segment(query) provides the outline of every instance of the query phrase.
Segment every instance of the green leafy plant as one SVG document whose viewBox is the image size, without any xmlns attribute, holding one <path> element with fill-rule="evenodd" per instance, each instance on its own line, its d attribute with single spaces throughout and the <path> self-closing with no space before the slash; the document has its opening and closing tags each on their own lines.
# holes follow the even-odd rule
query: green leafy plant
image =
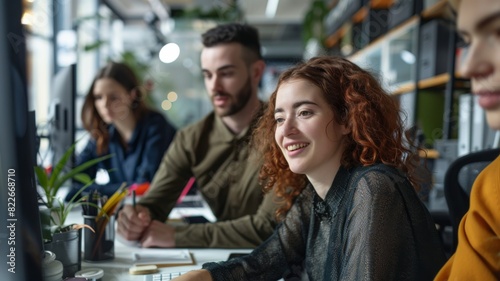
<svg viewBox="0 0 500 281">
<path fill-rule="evenodd" d="M 320 0 L 315 0 L 311 5 L 309 9 L 306 13 L 303 20 L 303 24 L 302 38 L 305 45 L 311 39 L 316 39 L 324 47 L 325 38 L 326 38 L 324 25 L 323 23 L 324 19 L 328 14 L 328 8 L 324 1 Z"/>
<path fill-rule="evenodd" d="M 46 210 L 41 212 L 41 220 L 44 239 L 51 240 L 53 233 L 68 231 L 72 229 L 72 225 L 66 225 L 66 220 L 68 215 L 73 208 L 79 205 L 86 204 L 93 205 L 86 200 L 87 196 L 81 196 L 79 195 L 95 181 L 86 174 L 82 172 L 96 164 L 113 156 L 108 155 L 93 159 L 79 165 L 73 168 L 68 168 L 67 164 L 74 152 L 76 147 L 76 141 L 63 155 L 57 163 L 51 173 L 47 173 L 43 167 L 37 166 L 34 167 L 38 182 L 43 191 L 45 199 L 44 203 Z M 66 202 L 56 196 L 60 188 L 70 179 L 74 179 L 84 184 L 70 200 Z"/>
</svg>

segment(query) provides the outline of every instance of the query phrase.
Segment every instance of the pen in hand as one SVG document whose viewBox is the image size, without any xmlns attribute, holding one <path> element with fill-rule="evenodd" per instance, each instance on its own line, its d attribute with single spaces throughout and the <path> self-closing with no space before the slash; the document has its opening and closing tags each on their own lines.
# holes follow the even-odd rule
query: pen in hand
<svg viewBox="0 0 500 281">
<path fill-rule="evenodd" d="M 134 189 L 132 192 L 132 204 L 135 211 L 136 203 L 136 192 Z"/>
</svg>

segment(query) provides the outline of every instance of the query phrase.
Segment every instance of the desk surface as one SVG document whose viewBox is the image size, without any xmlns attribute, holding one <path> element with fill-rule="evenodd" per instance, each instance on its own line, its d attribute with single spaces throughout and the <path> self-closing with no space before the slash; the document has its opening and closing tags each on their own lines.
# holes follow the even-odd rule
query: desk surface
<svg viewBox="0 0 500 281">
<path fill-rule="evenodd" d="M 129 275 L 129 269 L 133 264 L 132 253 L 136 251 L 137 247 L 127 245 L 119 240 L 115 238 L 115 257 L 113 260 L 98 262 L 88 262 L 82 261 L 82 269 L 95 268 L 100 268 L 104 270 L 104 276 L 102 281 L 143 281 L 145 275 Z M 160 268 L 160 272 L 182 272 L 201 268 L 202 264 L 208 262 L 227 260 L 230 253 L 249 253 L 252 249 L 220 249 L 206 248 L 204 249 L 189 249 L 193 255 L 195 260 L 195 265 L 170 267 Z M 82 223 L 83 219 L 81 215 L 81 209 L 77 207 L 72 210 L 68 217 L 67 222 L 70 223 Z M 186 212 L 190 215 L 194 214 L 184 210 L 179 210 L 181 215 Z M 197 212 L 199 210 L 193 210 L 193 212 Z M 82 251 L 84 249 L 82 244 Z"/>
<path fill-rule="evenodd" d="M 104 270 L 104 274 L 103 281 L 124 281 L 128 280 L 133 281 L 143 281 L 145 275 L 130 275 L 128 272 L 129 268 L 133 265 L 132 257 L 133 247 L 129 247 L 118 241 L 115 241 L 115 258 L 110 261 L 90 263 L 83 261 L 82 264 L 82 269 L 93 268 L 97 267 Z M 207 262 L 227 260 L 229 254 L 234 252 L 243 253 L 247 253 L 251 251 L 250 249 L 189 249 L 194 256 L 196 265 L 168 267 L 160 268 L 160 272 L 182 272 L 201 268 L 202 264 Z"/>
</svg>

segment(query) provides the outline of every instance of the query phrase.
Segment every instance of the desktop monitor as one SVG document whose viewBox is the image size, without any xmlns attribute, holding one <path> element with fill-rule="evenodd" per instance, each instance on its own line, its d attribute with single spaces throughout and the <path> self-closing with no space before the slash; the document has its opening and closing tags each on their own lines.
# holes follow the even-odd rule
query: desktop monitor
<svg viewBox="0 0 500 281">
<path fill-rule="evenodd" d="M 50 148 L 53 154 L 51 163 L 54 165 L 75 141 L 75 114 L 76 86 L 76 63 L 62 68 L 58 71 L 54 77 L 52 87 L 52 108 L 53 112 L 52 121 L 52 127 L 49 138 Z M 74 166 L 74 157 L 69 162 L 70 167 Z"/>
<path fill-rule="evenodd" d="M 0 131 L 2 135 L 0 141 L 0 280 L 20 281 L 35 280 L 42 280 L 43 245 L 34 172 L 35 159 L 34 140 L 36 133 L 34 129 L 34 114 L 28 112 L 26 68 L 26 56 L 24 36 L 21 23 L 22 7 L 21 1 L 0 1 L 0 38 L 5 38 L 0 43 L 0 107 Z"/>
</svg>

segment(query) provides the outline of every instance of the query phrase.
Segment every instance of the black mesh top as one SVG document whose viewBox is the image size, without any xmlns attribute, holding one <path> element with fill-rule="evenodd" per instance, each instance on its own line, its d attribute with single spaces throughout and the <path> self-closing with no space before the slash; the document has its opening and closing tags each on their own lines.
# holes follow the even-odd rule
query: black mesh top
<svg viewBox="0 0 500 281">
<path fill-rule="evenodd" d="M 288 280 L 399 280 L 432 280 L 446 260 L 445 256 L 432 219 L 409 182 L 399 171 L 385 165 L 380 164 L 368 167 L 359 167 L 348 170 L 340 168 L 324 201 L 317 195 L 310 183 L 297 198 L 282 223 L 278 226 L 273 235 L 249 255 L 225 262 L 204 264 L 203 268 L 208 269 L 214 280 L 277 280 L 281 278 Z"/>
</svg>

